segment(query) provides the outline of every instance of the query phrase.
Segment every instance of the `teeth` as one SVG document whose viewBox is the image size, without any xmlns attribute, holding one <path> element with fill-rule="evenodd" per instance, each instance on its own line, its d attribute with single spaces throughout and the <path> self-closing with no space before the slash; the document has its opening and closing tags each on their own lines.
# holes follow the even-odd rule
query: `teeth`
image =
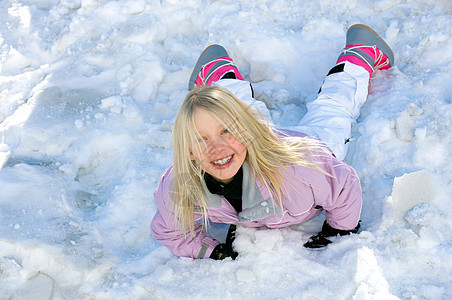
<svg viewBox="0 0 452 300">
<path fill-rule="evenodd" d="M 225 164 L 231 160 L 232 156 L 232 155 L 228 157 L 220 160 L 214 161 L 213 163 L 217 165 L 221 165 Z"/>
</svg>

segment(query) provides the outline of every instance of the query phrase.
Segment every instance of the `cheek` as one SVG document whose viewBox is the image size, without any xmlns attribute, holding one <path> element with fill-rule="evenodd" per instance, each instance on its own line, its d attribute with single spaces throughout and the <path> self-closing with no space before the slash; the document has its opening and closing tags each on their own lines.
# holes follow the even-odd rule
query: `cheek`
<svg viewBox="0 0 452 300">
<path fill-rule="evenodd" d="M 203 150 L 198 148 L 194 148 L 196 149 L 192 149 L 190 155 L 190 159 L 195 161 L 199 164 L 202 165 L 202 162 L 205 161 L 205 155 Z"/>
<path fill-rule="evenodd" d="M 241 154 L 242 157 L 245 157 L 247 153 L 247 149 L 242 143 L 241 145 L 237 151 Z"/>
<path fill-rule="evenodd" d="M 246 152 L 246 148 L 245 145 L 235 138 L 233 137 L 230 141 L 230 146 L 233 147 L 235 151 L 239 153 L 243 153 Z"/>
</svg>

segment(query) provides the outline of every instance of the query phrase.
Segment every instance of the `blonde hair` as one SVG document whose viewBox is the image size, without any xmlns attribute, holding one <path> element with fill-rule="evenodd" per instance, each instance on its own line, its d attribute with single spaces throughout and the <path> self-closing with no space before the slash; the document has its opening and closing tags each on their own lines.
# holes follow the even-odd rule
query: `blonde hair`
<svg viewBox="0 0 452 300">
<path fill-rule="evenodd" d="M 184 232 L 190 231 L 193 237 L 195 204 L 200 207 L 205 223 L 207 223 L 208 208 L 202 192 L 201 182 L 205 173 L 196 162 L 190 159 L 191 150 L 195 143 L 202 143 L 194 121 L 194 113 L 196 108 L 205 109 L 221 122 L 223 126 L 229 130 L 237 140 L 246 146 L 247 151 L 246 160 L 253 174 L 261 180 L 274 198 L 278 200 L 281 209 L 283 209 L 282 198 L 284 188 L 284 179 L 281 168 L 293 165 L 307 166 L 325 173 L 309 157 L 314 155 L 311 150 L 324 148 L 323 144 L 311 138 L 288 137 L 278 136 L 259 112 L 251 107 L 222 87 L 210 87 L 198 86 L 187 94 L 176 117 L 172 135 L 173 145 L 173 172 L 174 178 L 171 190 L 171 194 L 176 220 Z"/>
</svg>

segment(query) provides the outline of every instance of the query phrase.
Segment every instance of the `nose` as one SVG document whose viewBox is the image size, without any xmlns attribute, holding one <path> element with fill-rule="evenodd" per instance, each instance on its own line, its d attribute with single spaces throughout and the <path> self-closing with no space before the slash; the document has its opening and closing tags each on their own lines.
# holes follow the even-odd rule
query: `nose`
<svg viewBox="0 0 452 300">
<path fill-rule="evenodd" d="M 213 154 L 215 154 L 223 150 L 225 146 L 226 145 L 225 140 L 220 137 L 216 137 L 218 138 L 213 139 L 208 142 L 208 153 L 212 155 Z"/>
</svg>

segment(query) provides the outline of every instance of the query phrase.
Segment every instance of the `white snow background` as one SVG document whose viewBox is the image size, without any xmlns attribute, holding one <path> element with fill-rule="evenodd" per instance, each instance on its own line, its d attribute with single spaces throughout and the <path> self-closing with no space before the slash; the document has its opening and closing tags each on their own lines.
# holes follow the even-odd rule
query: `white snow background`
<svg viewBox="0 0 452 300">
<path fill-rule="evenodd" d="M 121 1 L 69 0 L 1 0 L 0 8 L 0 299 L 403 299 L 452 299 L 452 161 L 451 157 L 452 41 L 452 3 L 448 0 L 330 0 L 308 1 L 264 0 L 260 1 L 138 0 Z M 359 234 L 339 238 L 325 250 L 311 251 L 302 246 L 309 236 L 321 229 L 322 216 L 301 225 L 277 230 L 240 228 L 234 245 L 240 254 L 236 261 L 197 260 L 177 257 L 151 237 L 149 225 L 156 209 L 152 193 L 172 159 L 171 127 L 180 104 L 187 92 L 188 78 L 199 55 L 206 46 L 215 42 L 223 45 L 235 60 L 244 77 L 253 83 L 257 99 L 265 102 L 271 110 L 274 123 L 282 127 L 295 125 L 305 112 L 305 104 L 314 99 L 325 75 L 333 65 L 344 43 L 347 28 L 356 23 L 368 24 L 380 34 L 394 50 L 396 65 L 389 70 L 376 73 L 368 99 L 353 130 L 355 138 L 346 161 L 356 169 L 362 181 L 363 195 L 362 230 Z M 212 224 L 208 231 L 222 240 L 226 226 Z"/>
</svg>

